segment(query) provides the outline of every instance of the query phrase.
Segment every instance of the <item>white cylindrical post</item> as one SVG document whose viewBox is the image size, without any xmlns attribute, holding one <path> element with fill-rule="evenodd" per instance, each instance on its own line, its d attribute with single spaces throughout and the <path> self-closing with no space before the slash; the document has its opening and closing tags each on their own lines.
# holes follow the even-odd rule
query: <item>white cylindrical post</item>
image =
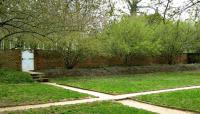
<svg viewBox="0 0 200 114">
<path fill-rule="evenodd" d="M 26 47 L 26 43 L 24 41 L 24 47 L 23 45 L 25 51 Z"/>
<path fill-rule="evenodd" d="M 45 50 L 45 45 L 43 43 L 43 50 Z"/>
<path fill-rule="evenodd" d="M 38 46 L 37 49 L 40 49 L 40 46 L 38 42 Z"/>
<path fill-rule="evenodd" d="M 10 40 L 9 44 L 9 48 L 12 49 L 12 45 Z"/>
<path fill-rule="evenodd" d="M 4 40 L 2 40 L 2 48 L 4 51 Z"/>
<path fill-rule="evenodd" d="M 56 50 L 58 46 L 58 45 L 57 41 L 56 44 Z"/>
</svg>

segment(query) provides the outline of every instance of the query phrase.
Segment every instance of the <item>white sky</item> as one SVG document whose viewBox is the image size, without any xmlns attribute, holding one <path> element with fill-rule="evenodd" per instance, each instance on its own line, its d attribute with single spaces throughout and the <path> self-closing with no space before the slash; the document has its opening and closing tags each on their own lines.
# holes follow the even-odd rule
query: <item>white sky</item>
<svg viewBox="0 0 200 114">
<path fill-rule="evenodd" d="M 116 3 L 116 8 L 119 9 L 120 9 L 127 13 L 129 12 L 127 6 L 123 0 L 114 0 Z M 173 7 L 183 7 L 187 0 L 173 0 Z M 181 20 L 185 20 L 189 18 L 190 16 L 187 12 L 183 12 L 181 16 L 180 17 Z M 143 0 L 139 5 L 143 6 L 147 6 L 151 4 L 149 4 L 150 2 L 150 0 Z M 150 9 L 139 9 L 142 11 L 148 13 L 146 14 L 150 14 L 154 13 L 154 10 Z M 164 12 L 164 8 L 162 7 L 160 7 L 158 8 L 160 12 Z"/>
</svg>

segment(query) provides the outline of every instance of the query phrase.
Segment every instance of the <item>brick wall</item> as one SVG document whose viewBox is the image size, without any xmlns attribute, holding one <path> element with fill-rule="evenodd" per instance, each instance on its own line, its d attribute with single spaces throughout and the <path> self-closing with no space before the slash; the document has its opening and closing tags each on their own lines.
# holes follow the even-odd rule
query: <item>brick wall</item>
<svg viewBox="0 0 200 114">
<path fill-rule="evenodd" d="M 178 56 L 175 58 L 175 63 L 178 64 L 187 64 L 188 62 L 188 58 L 187 54 L 183 54 Z M 168 64 L 167 57 L 165 56 L 158 56 L 160 57 L 155 57 L 155 59 L 153 61 L 154 64 Z"/>
<path fill-rule="evenodd" d="M 51 69 L 58 68 L 63 68 L 64 66 L 64 61 L 62 57 L 63 56 L 60 56 L 57 52 L 53 51 L 49 52 L 50 51 L 35 50 L 34 53 L 34 58 L 35 70 Z"/>
<path fill-rule="evenodd" d="M 110 66 L 115 66 L 122 65 L 124 64 L 122 59 L 118 57 L 109 58 L 101 57 L 93 57 L 95 58 L 91 58 L 84 60 L 86 61 L 83 61 L 76 66 L 78 68 L 93 67 Z M 160 64 L 168 64 L 168 63 L 165 56 L 159 56 L 155 57 L 149 56 L 134 56 L 136 57 L 131 57 L 128 61 L 128 65 L 137 65 L 141 66 L 145 65 Z M 175 62 L 178 64 L 187 64 L 188 58 L 187 59 L 187 54 L 182 54 L 184 55 L 177 56 Z"/>
<path fill-rule="evenodd" d="M 0 68 L 8 68 L 17 70 L 21 70 L 21 50 L 0 50 Z"/>
<path fill-rule="evenodd" d="M 49 52 L 49 51 L 36 50 L 34 53 L 35 63 L 35 70 L 51 69 L 60 68 L 64 68 L 64 60 L 60 54 L 54 51 Z M 107 58 L 103 57 L 92 57 L 94 58 L 89 58 L 83 61 L 76 65 L 76 68 L 84 68 L 97 67 L 112 66 L 116 66 L 123 65 L 123 60 L 118 57 Z M 165 56 L 154 57 L 150 56 L 135 56 L 137 57 L 132 57 L 132 58 L 128 60 L 129 65 L 144 65 L 161 64 L 166 64 L 168 63 Z M 183 55 L 178 56 L 175 61 L 176 61 L 177 64 L 187 64 L 187 54 L 183 54 Z"/>
<path fill-rule="evenodd" d="M 63 68 L 64 66 L 64 60 L 61 55 L 54 51 L 48 52 L 50 51 L 46 51 L 36 50 L 34 54 L 35 56 L 35 69 L 38 70 L 48 69 Z M 78 68 L 102 67 L 107 66 L 116 66 L 123 65 L 123 61 L 121 58 L 117 57 L 108 58 L 102 57 L 95 57 L 91 58 L 88 58 L 76 65 L 75 67 Z M 166 64 L 168 63 L 166 57 L 164 56 L 155 57 L 149 56 L 136 56 L 138 57 L 133 57 L 128 60 L 129 65 L 144 65 L 161 64 Z M 187 64 L 187 54 L 183 54 L 183 55 L 178 56 L 175 61 L 176 61 L 177 64 Z"/>
<path fill-rule="evenodd" d="M 64 61 L 61 55 L 54 51 L 49 51 L 35 50 L 34 53 L 34 58 L 35 70 L 53 69 L 58 68 L 64 68 Z M 17 70 L 21 70 L 21 50 L 0 50 L 0 67 L 15 69 Z M 123 60 L 118 57 L 107 58 L 103 57 L 92 57 L 94 58 L 89 58 L 84 61 L 80 62 L 77 66 L 76 64 L 76 68 L 98 67 L 111 66 L 118 66 L 123 65 Z M 167 61 L 165 57 L 163 56 L 158 57 L 142 56 L 138 56 L 136 57 L 132 57 L 132 58 L 128 60 L 129 65 L 142 65 L 161 64 L 167 64 Z M 183 54 L 185 55 L 178 56 L 176 60 L 176 63 L 181 64 L 189 63 L 186 61 L 188 61 L 187 54 Z"/>
<path fill-rule="evenodd" d="M 76 68 L 80 68 L 93 67 L 100 67 L 107 66 L 111 66 L 116 65 L 114 66 L 119 65 L 123 65 L 123 60 L 117 57 L 105 58 L 107 57 L 95 57 L 91 58 L 88 58 L 85 60 L 76 65 Z"/>
</svg>

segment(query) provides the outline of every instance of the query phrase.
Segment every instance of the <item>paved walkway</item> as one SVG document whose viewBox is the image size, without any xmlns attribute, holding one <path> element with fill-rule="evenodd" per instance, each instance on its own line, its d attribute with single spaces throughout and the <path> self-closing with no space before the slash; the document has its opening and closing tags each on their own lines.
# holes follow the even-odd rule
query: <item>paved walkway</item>
<svg viewBox="0 0 200 114">
<path fill-rule="evenodd" d="M 134 101 L 132 100 L 121 100 L 123 101 L 118 101 L 119 103 L 123 103 L 122 104 L 127 106 L 136 108 L 146 110 L 148 111 L 157 113 L 162 114 L 195 114 L 191 112 L 184 111 L 173 109 L 166 108 L 153 105 L 143 103 Z"/>
<path fill-rule="evenodd" d="M 96 92 L 88 90 L 85 90 L 73 87 L 66 86 L 55 84 L 57 83 L 44 83 L 46 84 L 58 87 L 69 90 L 74 91 L 81 93 L 89 94 L 90 95 L 101 98 L 105 98 L 114 97 L 112 95 L 104 94 L 105 93 Z"/>
<path fill-rule="evenodd" d="M 126 94 L 122 95 L 118 95 L 113 98 L 115 100 L 116 98 L 116 100 L 128 98 L 139 96 L 143 95 L 156 94 L 168 92 L 171 92 L 184 90 L 199 89 L 200 89 L 200 86 L 194 86 L 190 87 L 185 87 L 172 89 L 160 90 L 154 91 L 144 92 L 138 93 Z"/>
<path fill-rule="evenodd" d="M 78 100 L 70 101 L 62 102 L 50 103 L 44 104 L 32 105 L 20 106 L 12 107 L 0 108 L 0 114 L 3 112 L 7 111 L 11 111 L 24 110 L 30 109 L 41 108 L 45 108 L 53 106 L 60 106 L 69 105 L 76 104 L 87 103 L 94 102 L 99 100 L 100 102 L 100 99 L 98 98 L 94 98 L 90 99 Z"/>
<path fill-rule="evenodd" d="M 196 89 L 200 89 L 200 86 L 183 87 L 181 88 L 167 89 L 163 90 L 151 91 L 147 92 L 135 93 L 128 94 L 118 95 L 111 95 L 103 93 L 91 91 L 89 90 L 85 90 L 73 87 L 66 86 L 55 84 L 57 83 L 44 83 L 46 84 L 54 86 L 63 88 L 65 89 L 74 91 L 87 94 L 92 95 L 96 97 L 103 98 L 109 98 L 113 100 L 118 100 L 125 99 L 138 96 L 151 94 L 155 94 L 167 92 L 171 92 L 185 90 Z"/>
<path fill-rule="evenodd" d="M 2 112 L 9 111 L 24 110 L 36 108 L 43 108 L 53 106 L 59 106 L 68 105 L 85 103 L 89 103 L 99 101 L 118 100 L 117 102 L 119 102 L 123 104 L 128 106 L 146 110 L 161 114 L 193 114 L 190 112 L 182 111 L 178 110 L 161 107 L 156 106 L 148 104 L 138 102 L 131 100 L 123 100 L 125 99 L 133 97 L 142 95 L 155 94 L 166 92 L 178 91 L 183 90 L 196 89 L 200 88 L 200 86 L 187 87 L 171 89 L 162 90 L 146 92 L 136 93 L 120 95 L 111 95 L 103 93 L 86 90 L 81 89 L 67 86 L 60 85 L 53 83 L 44 83 L 53 86 L 60 87 L 64 89 L 70 90 L 82 93 L 88 94 L 99 98 L 95 98 L 80 100 L 68 101 L 64 102 L 60 102 L 43 104 L 34 105 L 18 106 L 14 107 L 0 108 L 0 113 Z"/>
</svg>

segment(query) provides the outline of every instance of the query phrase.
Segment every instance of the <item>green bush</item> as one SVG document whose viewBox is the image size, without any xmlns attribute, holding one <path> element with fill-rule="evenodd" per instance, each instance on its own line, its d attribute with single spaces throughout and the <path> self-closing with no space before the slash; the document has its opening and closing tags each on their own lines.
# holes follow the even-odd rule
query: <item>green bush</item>
<svg viewBox="0 0 200 114">
<path fill-rule="evenodd" d="M 107 40 L 104 41 L 104 43 L 106 52 L 113 56 L 121 57 L 121 58 L 126 66 L 128 63 L 130 58 L 134 56 L 143 55 L 155 55 L 160 54 L 160 49 L 161 45 L 159 45 L 160 41 L 158 38 L 154 37 L 154 27 L 148 24 L 148 20 L 145 17 L 141 16 L 136 16 L 138 17 L 132 16 L 134 17 L 123 17 L 121 21 L 112 23 L 112 24 L 105 29 L 102 33 L 104 34 L 100 36 Z"/>
<path fill-rule="evenodd" d="M 13 70 L 4 69 L 0 69 L 0 83 L 9 83 L 13 84 L 18 83 L 29 83 L 33 82 L 32 77 L 27 73 L 22 72 Z"/>
</svg>

